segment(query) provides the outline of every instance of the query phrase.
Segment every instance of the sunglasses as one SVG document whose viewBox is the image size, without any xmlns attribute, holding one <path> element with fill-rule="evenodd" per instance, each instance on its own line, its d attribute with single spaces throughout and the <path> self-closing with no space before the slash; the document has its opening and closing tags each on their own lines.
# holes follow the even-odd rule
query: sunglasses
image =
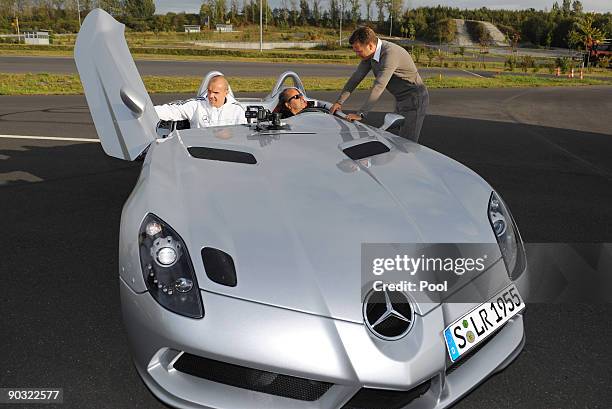
<svg viewBox="0 0 612 409">
<path fill-rule="evenodd" d="M 303 94 L 299 93 L 295 95 L 289 98 L 288 98 L 286 102 L 290 102 L 294 99 L 304 98 Z"/>
</svg>

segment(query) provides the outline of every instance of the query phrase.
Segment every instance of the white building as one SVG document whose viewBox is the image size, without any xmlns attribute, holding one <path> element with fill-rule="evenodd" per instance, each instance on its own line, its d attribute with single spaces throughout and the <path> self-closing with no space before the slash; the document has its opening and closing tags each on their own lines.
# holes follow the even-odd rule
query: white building
<svg viewBox="0 0 612 409">
<path fill-rule="evenodd" d="M 23 36 L 26 44 L 49 45 L 49 32 L 44 30 L 40 31 L 24 31 Z"/>
<path fill-rule="evenodd" d="M 231 24 L 217 24 L 216 27 L 216 31 L 219 32 L 233 32 L 233 25 Z"/>
<path fill-rule="evenodd" d="M 184 29 L 185 33 L 200 33 L 201 31 L 201 29 L 199 25 L 184 25 Z"/>
</svg>

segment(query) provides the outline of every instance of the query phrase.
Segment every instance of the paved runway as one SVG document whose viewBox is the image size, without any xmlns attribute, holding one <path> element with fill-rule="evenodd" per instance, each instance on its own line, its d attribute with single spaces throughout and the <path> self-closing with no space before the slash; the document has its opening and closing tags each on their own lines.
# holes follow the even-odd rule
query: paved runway
<svg viewBox="0 0 612 409">
<path fill-rule="evenodd" d="M 0 138 L 0 209 L 3 231 L 0 242 L 3 249 L 0 270 L 2 299 L 0 303 L 2 363 L 0 367 L 0 387 L 64 387 L 64 408 L 163 408 L 145 388 L 132 367 L 121 322 L 117 280 L 117 241 L 121 207 L 132 189 L 140 171 L 140 163 L 128 163 L 106 157 L 97 143 L 24 140 Z M 422 143 L 460 161 L 479 173 L 501 193 L 513 212 L 526 242 L 612 242 L 612 123 L 608 120 L 612 107 L 612 87 L 568 89 L 432 90 L 430 111 L 423 128 Z M 612 305 L 607 304 L 531 304 L 525 317 L 527 341 L 524 351 L 510 367 L 487 381 L 455 406 L 459 408 L 606 408 L 612 399 L 609 382 L 612 363 L 610 351 Z M 0 134 L 96 138 L 83 96 L 63 97 L 0 97 Z M 154 95 L 155 103 L 176 99 L 177 95 Z M 347 107 L 357 108 L 365 93 L 358 93 Z M 387 95 L 378 108 L 389 111 L 393 102 Z M 334 93 L 312 93 L 317 98 L 331 99 Z"/>
<path fill-rule="evenodd" d="M 228 61 L 184 61 L 150 60 L 136 60 L 136 64 L 141 75 L 194 76 L 204 76 L 208 71 L 219 70 L 228 76 L 263 77 L 277 77 L 282 73 L 289 70 L 297 72 L 301 76 L 308 77 L 348 77 L 354 70 L 356 65 L 330 64 L 279 63 Z M 30 72 L 39 73 L 43 72 L 52 73 L 77 73 L 76 66 L 72 57 L 34 57 L 0 56 L 0 72 L 13 73 Z M 474 75 L 462 70 L 429 68 L 419 70 L 424 77 L 436 76 L 441 72 L 446 76 L 470 76 Z M 490 75 L 490 73 L 480 73 L 479 75 Z"/>
</svg>

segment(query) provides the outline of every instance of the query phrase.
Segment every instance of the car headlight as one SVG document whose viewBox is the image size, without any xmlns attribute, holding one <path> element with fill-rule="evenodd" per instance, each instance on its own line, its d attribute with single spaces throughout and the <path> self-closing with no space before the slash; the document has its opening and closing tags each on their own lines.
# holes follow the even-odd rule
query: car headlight
<svg viewBox="0 0 612 409">
<path fill-rule="evenodd" d="M 524 270 L 526 263 L 524 247 L 515 223 L 507 207 L 497 194 L 494 191 L 491 195 L 488 207 L 488 216 L 510 278 L 515 281 Z"/>
<path fill-rule="evenodd" d="M 200 293 L 195 274 L 188 251 L 181 237 L 167 224 L 153 214 L 148 214 L 141 225 L 139 233 L 139 247 L 141 266 L 145 283 L 150 294 L 157 302 L 167 309 L 178 314 L 193 318 L 202 318 L 204 313 Z"/>
</svg>

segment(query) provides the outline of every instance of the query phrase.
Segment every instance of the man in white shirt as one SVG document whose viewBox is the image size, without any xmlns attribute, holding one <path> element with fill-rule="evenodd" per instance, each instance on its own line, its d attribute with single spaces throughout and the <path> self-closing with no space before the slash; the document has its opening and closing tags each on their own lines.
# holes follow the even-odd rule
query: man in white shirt
<svg viewBox="0 0 612 409">
<path fill-rule="evenodd" d="M 190 128 L 195 128 L 228 125 L 242 124 L 246 123 L 245 112 L 244 108 L 229 94 L 229 85 L 224 76 L 216 76 L 211 79 L 208 85 L 206 97 L 199 97 L 179 102 L 154 106 L 158 116 L 161 120 L 169 121 L 190 120 Z"/>
</svg>

